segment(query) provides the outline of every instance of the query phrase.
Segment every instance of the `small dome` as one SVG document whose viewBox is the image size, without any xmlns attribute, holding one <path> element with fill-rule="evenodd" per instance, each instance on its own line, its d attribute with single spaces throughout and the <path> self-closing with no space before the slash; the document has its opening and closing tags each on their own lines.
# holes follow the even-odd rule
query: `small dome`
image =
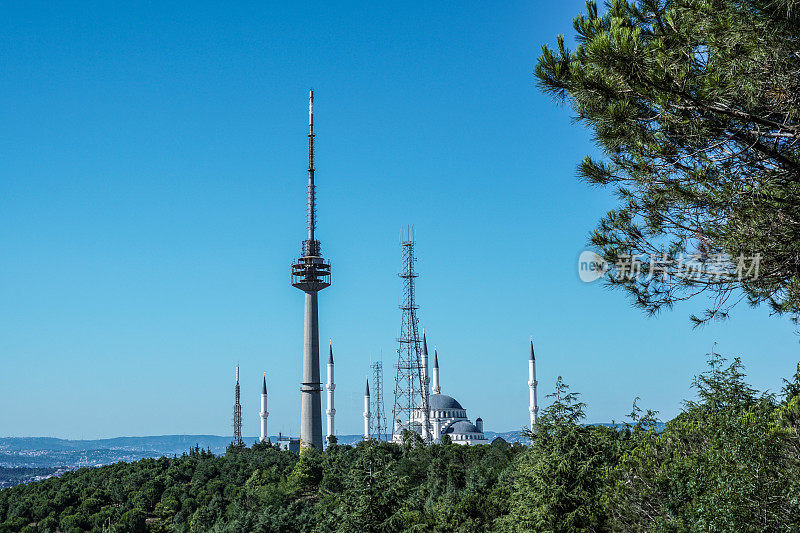
<svg viewBox="0 0 800 533">
<path fill-rule="evenodd" d="M 493 441 L 492 439 L 491 445 L 493 446 L 497 446 L 508 447 L 509 445 L 507 441 L 501 437 L 497 436 Z"/>
<path fill-rule="evenodd" d="M 454 423 L 447 429 L 446 434 L 468 434 L 481 433 L 476 426 L 471 423 L 467 421 L 462 420 Z"/>
<path fill-rule="evenodd" d="M 459 402 L 450 396 L 442 394 L 431 394 L 429 397 L 429 403 L 430 409 L 438 410 L 445 409 L 454 409 L 463 410 L 463 408 Z"/>
</svg>

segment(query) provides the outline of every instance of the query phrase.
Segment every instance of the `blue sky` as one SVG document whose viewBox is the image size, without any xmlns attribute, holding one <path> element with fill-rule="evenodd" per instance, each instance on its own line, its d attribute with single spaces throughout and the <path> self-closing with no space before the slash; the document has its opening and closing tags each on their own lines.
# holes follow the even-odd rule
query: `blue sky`
<svg viewBox="0 0 800 533">
<path fill-rule="evenodd" d="M 714 342 L 722 353 L 742 356 L 754 386 L 776 390 L 798 361 L 798 338 L 788 320 L 740 306 L 729 321 L 692 330 L 687 316 L 703 307 L 696 301 L 650 319 L 631 307 L 625 295 L 579 281 L 575 264 L 591 228 L 614 203 L 610 195 L 577 182 L 575 164 L 594 149 L 589 134 L 535 87 L 532 72 L 542 44 L 571 31 L 571 21 L 584 2 L 432 3 L 219 3 L 18 3 L 0 8 L 0 297 L 0 435 L 46 435 L 70 438 L 187 433 L 230 434 L 234 365 L 241 364 L 245 435 L 256 435 L 261 373 L 267 371 L 270 394 L 270 432 L 298 433 L 303 294 L 289 285 L 289 266 L 304 237 L 307 89 L 315 88 L 320 239 L 333 267 L 333 286 L 320 294 L 321 342 L 333 337 L 337 369 L 337 427 L 341 434 L 360 432 L 363 383 L 370 361 L 384 355 L 386 410 L 390 413 L 400 314 L 399 231 L 411 223 L 417 228 L 420 319 L 440 354 L 442 388 L 494 431 L 517 429 L 527 423 L 527 344 L 535 336 L 542 402 L 559 375 L 588 402 L 588 421 L 621 420 L 636 396 L 667 419 L 677 413 Z"/>
</svg>

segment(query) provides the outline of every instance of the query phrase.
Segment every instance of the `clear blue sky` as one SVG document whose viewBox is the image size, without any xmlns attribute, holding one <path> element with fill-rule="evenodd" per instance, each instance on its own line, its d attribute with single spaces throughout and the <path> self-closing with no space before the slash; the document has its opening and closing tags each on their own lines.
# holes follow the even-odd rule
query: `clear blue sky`
<svg viewBox="0 0 800 533">
<path fill-rule="evenodd" d="M 289 285 L 289 266 L 304 237 L 307 89 L 315 88 L 320 239 L 333 267 L 333 286 L 320 295 L 321 339 L 333 338 L 337 367 L 337 427 L 342 434 L 360 432 L 363 383 L 370 360 L 384 354 L 386 411 L 391 412 L 396 338 L 400 326 L 399 233 L 409 223 L 417 227 L 420 319 L 440 353 L 442 388 L 497 432 L 526 425 L 528 336 L 535 336 L 542 402 L 560 374 L 588 403 L 588 421 L 621 420 L 636 396 L 667 419 L 675 415 L 715 341 L 722 353 L 742 356 L 755 386 L 776 390 L 798 361 L 798 339 L 789 321 L 740 306 L 729 321 L 693 331 L 687 317 L 702 301 L 650 318 L 631 308 L 624 294 L 579 281 L 575 262 L 598 218 L 614 204 L 612 197 L 576 181 L 575 164 L 594 149 L 588 133 L 535 88 L 532 74 L 541 44 L 571 30 L 571 18 L 583 8 L 583 0 L 561 2 L 433 3 L 341 2 L 299 6 L 277 3 L 17 3 L 0 9 L 0 300 L 0 435 L 48 435 L 68 438 L 186 433 L 230 434 L 234 365 L 241 362 L 245 435 L 256 435 L 261 374 L 267 370 L 270 393 L 270 432 L 298 433 L 303 294 Z"/>
</svg>

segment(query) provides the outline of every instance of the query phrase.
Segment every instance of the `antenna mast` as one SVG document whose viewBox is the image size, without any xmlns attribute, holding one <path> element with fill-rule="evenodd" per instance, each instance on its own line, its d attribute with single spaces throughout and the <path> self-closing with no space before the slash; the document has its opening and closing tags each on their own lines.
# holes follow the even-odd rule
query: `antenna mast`
<svg viewBox="0 0 800 533">
<path fill-rule="evenodd" d="M 233 414 L 233 435 L 232 444 L 237 445 L 242 445 L 243 443 L 241 429 L 242 431 L 242 423 L 241 412 L 240 395 L 239 372 L 239 366 L 237 363 L 236 370 L 235 395 L 235 400 Z"/>
<path fill-rule="evenodd" d="M 387 433 L 387 429 L 383 397 L 383 372 L 382 361 L 375 361 L 371 366 L 373 371 L 374 389 L 374 407 L 372 411 L 374 418 L 374 426 L 378 441 L 382 441 Z"/>
<path fill-rule="evenodd" d="M 313 117 L 313 89 L 309 93 L 309 159 L 308 174 L 307 197 L 307 214 L 308 242 L 315 242 L 316 217 L 316 196 L 314 176 L 314 144 Z"/>
<path fill-rule="evenodd" d="M 399 441 L 403 430 L 408 429 L 421 434 L 424 442 L 430 443 L 430 416 L 428 396 L 421 357 L 421 345 L 417 313 L 418 307 L 415 300 L 415 280 L 418 276 L 414 267 L 416 260 L 414 253 L 415 241 L 412 227 L 406 239 L 400 242 L 403 255 L 403 268 L 399 275 L 403 282 L 403 303 L 399 306 L 402 312 L 401 332 L 398 341 L 398 359 L 396 370 L 393 415 L 393 440 Z"/>
</svg>

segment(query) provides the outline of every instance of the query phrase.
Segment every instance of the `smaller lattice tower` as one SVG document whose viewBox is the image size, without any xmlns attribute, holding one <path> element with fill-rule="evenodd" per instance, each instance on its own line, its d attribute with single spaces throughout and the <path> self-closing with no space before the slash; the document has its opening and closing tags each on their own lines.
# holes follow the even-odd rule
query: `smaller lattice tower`
<svg viewBox="0 0 800 533">
<path fill-rule="evenodd" d="M 431 439 L 428 396 L 421 355 L 421 343 L 415 291 L 415 281 L 418 275 L 415 269 L 416 258 L 414 252 L 415 244 L 413 227 L 408 232 L 407 238 L 401 238 L 401 247 L 403 254 L 403 266 L 399 276 L 403 281 L 403 300 L 400 306 L 402 312 L 401 329 L 398 339 L 398 360 L 396 367 L 393 415 L 393 441 L 399 441 L 404 429 L 419 432 L 424 442 L 429 443 Z"/>
<path fill-rule="evenodd" d="M 242 434 L 242 423 L 241 412 L 240 395 L 239 372 L 239 366 L 237 363 L 236 370 L 235 393 L 235 400 L 233 412 L 233 435 L 232 444 L 237 445 L 243 445 Z"/>
<path fill-rule="evenodd" d="M 371 366 L 373 371 L 374 391 L 373 407 L 372 412 L 374 420 L 373 425 L 377 440 L 384 440 L 387 432 L 387 426 L 384 407 L 383 394 L 383 370 L 382 361 L 375 361 Z"/>
</svg>

